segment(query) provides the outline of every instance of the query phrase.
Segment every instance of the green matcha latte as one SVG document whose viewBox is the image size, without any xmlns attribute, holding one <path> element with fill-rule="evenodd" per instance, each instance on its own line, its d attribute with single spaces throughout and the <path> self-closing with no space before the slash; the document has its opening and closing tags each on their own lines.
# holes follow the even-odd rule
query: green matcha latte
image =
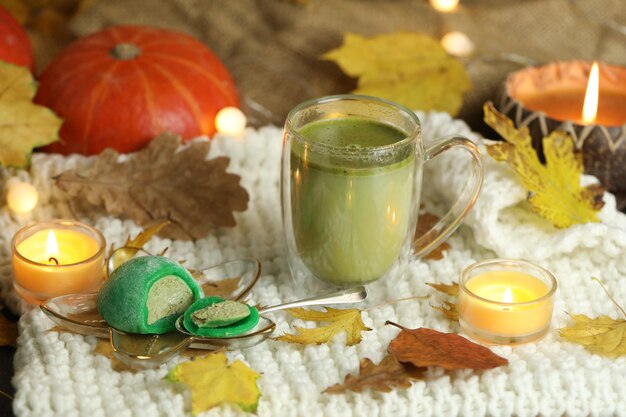
<svg viewBox="0 0 626 417">
<path fill-rule="evenodd" d="M 298 133 L 302 140 L 292 145 L 290 170 L 291 180 L 291 209 L 293 233 L 298 254 L 308 269 L 319 278 L 338 285 L 351 285 L 369 282 L 379 278 L 390 269 L 402 250 L 410 222 L 413 193 L 415 163 L 414 146 L 404 146 L 389 152 L 390 146 L 406 138 L 407 134 L 388 124 L 364 118 L 350 117 L 318 120 L 302 126 Z"/>
</svg>

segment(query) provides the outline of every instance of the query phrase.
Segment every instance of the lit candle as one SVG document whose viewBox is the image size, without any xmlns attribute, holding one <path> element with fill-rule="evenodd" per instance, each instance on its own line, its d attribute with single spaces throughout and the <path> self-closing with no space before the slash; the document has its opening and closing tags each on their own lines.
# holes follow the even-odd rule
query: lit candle
<svg viewBox="0 0 626 417">
<path fill-rule="evenodd" d="M 28 213 L 34 209 L 38 202 L 38 193 L 35 187 L 28 183 L 21 181 L 16 178 L 11 178 L 6 182 L 7 193 L 6 198 L 9 209 L 15 213 L 20 214 Z"/>
<path fill-rule="evenodd" d="M 83 293 L 96 291 L 102 283 L 103 277 L 105 240 L 101 233 L 92 227 L 73 221 L 55 220 L 48 222 L 40 222 L 24 227 L 17 232 L 12 241 L 12 264 L 16 291 L 27 301 L 35 303 L 60 295 L 75 293 Z"/>
<path fill-rule="evenodd" d="M 588 125 L 595 122 L 597 115 L 599 95 L 599 71 L 598 62 L 593 62 L 589 78 L 587 85 L 583 107 L 582 114 L 582 124 Z"/>
<path fill-rule="evenodd" d="M 490 260 L 471 265 L 461 274 L 459 297 L 459 321 L 464 331 L 471 336 L 492 343 L 505 343 L 510 344 L 523 343 L 539 339 L 549 331 L 553 308 L 553 296 L 556 290 L 556 280 L 550 272 L 530 262 L 515 260 Z"/>
<path fill-rule="evenodd" d="M 527 68 L 511 74 L 507 81 L 507 94 L 521 103 L 526 109 L 536 112 L 543 112 L 550 118 L 560 122 L 570 121 L 580 125 L 623 126 L 626 122 L 626 68 L 613 65 L 593 63 L 590 68 L 589 64 L 581 61 L 549 63 L 538 68 Z"/>
<path fill-rule="evenodd" d="M 247 122 L 247 118 L 241 110 L 235 107 L 229 106 L 223 108 L 216 114 L 215 121 L 216 130 L 220 133 L 236 137 L 240 137 L 244 132 Z"/>
</svg>

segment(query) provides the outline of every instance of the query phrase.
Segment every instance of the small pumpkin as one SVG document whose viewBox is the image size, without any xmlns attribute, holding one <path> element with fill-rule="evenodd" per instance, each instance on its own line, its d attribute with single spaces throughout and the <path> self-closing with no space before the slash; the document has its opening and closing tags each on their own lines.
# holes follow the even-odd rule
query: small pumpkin
<svg viewBox="0 0 626 417">
<path fill-rule="evenodd" d="M 139 150 L 153 138 L 164 132 L 170 132 L 187 139 L 202 135 L 212 136 L 215 131 L 214 117 L 222 107 L 238 105 L 234 83 L 227 69 L 210 49 L 190 35 L 146 26 L 115 26 L 80 39 L 66 47 L 41 74 L 40 83 L 35 102 L 49 107 L 65 120 L 60 132 L 61 141 L 46 147 L 47 152 L 97 154 L 109 146 L 123 153 Z"/>
<path fill-rule="evenodd" d="M 20 25 L 6 9 L 0 6 L 0 60 L 29 68 L 31 72 L 34 72 L 34 57 L 32 47 L 25 31 Z"/>
</svg>

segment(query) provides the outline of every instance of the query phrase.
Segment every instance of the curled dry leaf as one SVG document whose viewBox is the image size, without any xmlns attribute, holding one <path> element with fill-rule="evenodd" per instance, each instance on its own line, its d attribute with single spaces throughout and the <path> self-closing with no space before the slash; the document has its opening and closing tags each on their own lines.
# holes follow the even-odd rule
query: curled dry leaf
<svg viewBox="0 0 626 417">
<path fill-rule="evenodd" d="M 511 120 L 496 110 L 492 103 L 486 103 L 484 107 L 484 121 L 504 138 L 505 142 L 487 145 L 488 154 L 496 160 L 506 162 L 517 175 L 528 192 L 527 200 L 532 210 L 551 222 L 556 228 L 566 228 L 575 224 L 599 221 L 597 214 L 604 204 L 602 197 L 605 191 L 596 184 L 584 188 L 579 184 L 583 170 L 582 155 L 574 151 L 574 143 L 568 133 L 558 130 L 553 131 L 549 136 L 543 139 L 543 148 L 547 165 L 542 164 L 537 153 L 532 145 L 532 140 L 527 127 L 515 128 Z"/>
<path fill-rule="evenodd" d="M 585 315 L 570 315 L 573 321 L 573 325 L 562 328 L 559 332 L 561 337 L 571 342 L 580 344 L 592 352 L 598 354 L 613 358 L 620 356 L 626 356 L 626 319 L 619 319 L 614 319 L 605 315 L 595 318 L 591 318 Z M 599 279 L 592 278 L 599 283 L 609 298 L 626 318 L 626 311 L 623 307 L 619 305 Z"/>
<path fill-rule="evenodd" d="M 315 328 L 310 328 L 294 327 L 300 334 L 285 334 L 274 339 L 291 343 L 310 344 L 317 344 L 329 342 L 336 335 L 345 331 L 346 335 L 346 345 L 351 346 L 360 343 L 362 338 L 361 331 L 370 331 L 371 329 L 365 326 L 362 320 L 360 309 L 334 309 L 326 306 L 324 311 L 309 310 L 301 308 L 295 308 L 287 310 L 291 315 L 299 319 L 317 322 L 328 322 L 328 325 Z"/>
<path fill-rule="evenodd" d="M 149 240 L 172 222 L 168 220 L 161 220 L 141 231 L 135 238 L 131 239 L 129 236 L 123 246 L 116 250 L 112 245 L 109 252 L 109 260 L 113 260 L 113 270 L 136 255 L 137 252 L 142 249 Z"/>
<path fill-rule="evenodd" d="M 562 338 L 568 341 L 582 345 L 591 352 L 613 358 L 621 356 L 626 356 L 626 319 L 614 319 L 608 316 L 604 315 L 595 318 L 591 318 L 585 315 L 571 315 L 573 324 L 560 329 L 559 333 Z"/>
<path fill-rule="evenodd" d="M 425 284 L 433 288 L 438 291 L 450 296 L 454 297 L 458 297 L 459 293 L 459 287 L 458 283 L 454 282 L 451 284 L 445 284 L 427 283 Z"/>
<path fill-rule="evenodd" d="M 393 355 L 387 355 L 377 366 L 368 358 L 362 359 L 360 363 L 359 375 L 347 375 L 343 383 L 332 386 L 326 389 L 324 393 L 336 394 L 343 393 L 347 391 L 360 392 L 368 388 L 378 391 L 385 392 L 389 392 L 398 387 L 403 388 L 407 388 L 411 386 L 413 380 L 422 378 L 426 368 L 419 368 L 409 363 L 400 363 Z"/>
<path fill-rule="evenodd" d="M 206 141 L 197 141 L 180 148 L 181 138 L 163 135 L 151 141 L 146 148 L 121 160 L 117 151 L 106 149 L 95 159 L 94 164 L 83 172 L 67 171 L 54 178 L 57 186 L 64 190 L 71 199 L 85 200 L 94 207 L 103 206 L 108 213 L 115 216 L 126 215 L 140 225 L 148 225 L 159 219 L 169 219 L 172 223 L 161 231 L 162 235 L 175 239 L 192 239 L 203 238 L 215 227 L 237 225 L 232 211 L 246 211 L 249 198 L 247 191 L 239 184 L 240 176 L 225 172 L 230 159 L 222 156 L 207 161 L 206 157 L 210 144 Z"/>
<path fill-rule="evenodd" d="M 508 360 L 497 355 L 487 348 L 472 342 L 465 338 L 453 333 L 444 333 L 425 328 L 407 329 L 395 323 L 389 321 L 385 322 L 401 329 L 400 334 L 390 342 L 387 350 L 401 362 L 409 362 L 418 367 L 438 366 L 447 370 L 464 369 L 490 369 L 508 364 Z"/>
<path fill-rule="evenodd" d="M 423 212 L 419 214 L 415 234 L 416 239 L 426 233 L 440 220 L 439 217 L 427 212 Z M 430 260 L 440 260 L 444 258 L 444 253 L 451 248 L 450 244 L 443 242 L 422 258 Z M 415 250 L 418 251 L 423 248 L 416 245 Z"/>
<path fill-rule="evenodd" d="M 445 284 L 425 283 L 440 292 L 449 296 L 453 298 L 453 301 L 444 301 L 442 305 L 438 306 L 432 306 L 435 310 L 439 311 L 446 316 L 449 320 L 453 321 L 458 322 L 459 318 L 458 307 L 458 303 L 459 285 L 456 283 L 449 284 Z"/>
</svg>

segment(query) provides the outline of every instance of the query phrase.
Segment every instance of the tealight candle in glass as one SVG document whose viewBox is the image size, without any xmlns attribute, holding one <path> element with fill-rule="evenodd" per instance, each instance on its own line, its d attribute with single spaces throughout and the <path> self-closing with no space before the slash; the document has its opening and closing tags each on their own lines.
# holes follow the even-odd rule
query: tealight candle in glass
<svg viewBox="0 0 626 417">
<path fill-rule="evenodd" d="M 104 255 L 106 244 L 103 234 L 90 226 L 70 220 L 53 220 L 28 225 L 18 231 L 13 238 L 11 246 L 12 250 L 12 265 L 15 282 L 14 286 L 19 295 L 27 301 L 36 304 L 53 297 L 74 293 L 83 293 L 97 291 L 103 282 Z"/>
<path fill-rule="evenodd" d="M 552 273 L 538 265 L 524 260 L 494 259 L 475 263 L 466 268 L 461 274 L 459 290 L 459 322 L 465 333 L 474 338 L 488 343 L 507 344 L 527 343 L 542 338 L 550 329 L 553 309 L 554 297 L 557 287 L 557 281 Z"/>
</svg>

